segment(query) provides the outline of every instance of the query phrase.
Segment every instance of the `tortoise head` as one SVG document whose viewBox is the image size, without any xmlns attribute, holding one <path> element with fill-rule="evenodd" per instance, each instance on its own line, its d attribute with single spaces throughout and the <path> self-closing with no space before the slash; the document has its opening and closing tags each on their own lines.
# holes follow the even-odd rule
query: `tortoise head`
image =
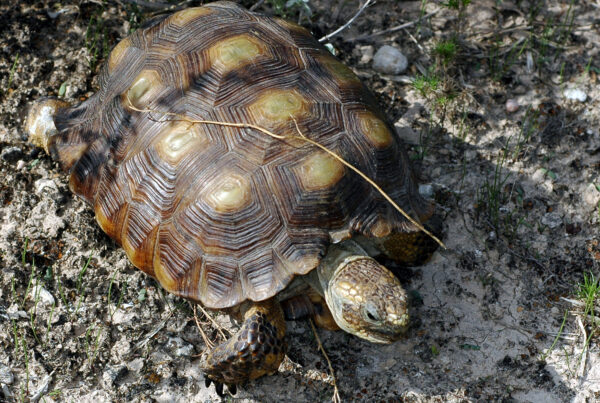
<svg viewBox="0 0 600 403">
<path fill-rule="evenodd" d="M 331 276 L 325 291 L 327 304 L 338 326 L 348 332 L 364 339 L 377 343 L 391 343 L 400 338 L 407 328 L 409 319 L 408 313 L 407 294 L 396 277 L 386 268 L 368 256 L 354 256 L 345 258 L 337 267 Z"/>
</svg>

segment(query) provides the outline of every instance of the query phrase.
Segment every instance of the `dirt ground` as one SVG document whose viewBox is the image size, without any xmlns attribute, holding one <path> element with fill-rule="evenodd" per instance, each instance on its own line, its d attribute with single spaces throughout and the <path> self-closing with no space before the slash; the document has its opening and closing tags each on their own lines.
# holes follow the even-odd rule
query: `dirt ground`
<svg viewBox="0 0 600 403">
<path fill-rule="evenodd" d="M 600 71 L 600 9 L 595 1 L 480 0 L 460 12 L 440 2 L 377 0 L 346 30 L 331 40 L 340 57 L 374 92 L 404 141 L 421 177 L 423 193 L 433 197 L 444 220 L 446 250 L 439 250 L 425 266 L 398 270 L 399 277 L 412 296 L 412 325 L 405 339 L 388 346 L 375 345 L 344 333 L 318 330 L 333 367 L 342 400 L 429 402 L 451 401 L 554 402 L 600 402 L 600 355 L 597 329 L 583 313 L 576 288 L 589 272 L 599 276 L 600 247 L 597 236 L 599 216 L 600 113 L 598 75 Z M 96 92 L 98 69 L 110 49 L 156 10 L 145 7 L 150 1 L 0 1 L 0 401 L 220 401 L 213 388 L 206 388 L 197 362 L 204 346 L 188 303 L 163 292 L 157 283 L 129 264 L 123 251 L 98 228 L 90 208 L 69 193 L 67 178 L 43 151 L 29 144 L 22 127 L 28 104 L 40 97 L 54 94 L 74 103 Z M 225 400 L 260 401 L 329 401 L 334 393 L 330 371 L 307 322 L 288 322 L 289 352 L 278 374 L 252 382 Z M 309 0 L 312 15 L 299 21 L 319 38 L 349 21 L 361 4 L 355 0 Z M 409 69 L 395 77 L 373 70 L 372 54 L 384 44 L 396 46 L 408 57 Z M 431 13 L 428 18 L 405 29 L 381 32 Z M 258 4 L 257 11 L 279 14 L 272 0 Z M 457 47 L 448 55 L 439 45 L 452 39 Z M 231 329 L 231 322 L 220 314 L 216 322 Z M 298 10 L 284 9 L 292 19 L 299 18 Z M 201 315 L 208 336 L 217 336 Z"/>
</svg>

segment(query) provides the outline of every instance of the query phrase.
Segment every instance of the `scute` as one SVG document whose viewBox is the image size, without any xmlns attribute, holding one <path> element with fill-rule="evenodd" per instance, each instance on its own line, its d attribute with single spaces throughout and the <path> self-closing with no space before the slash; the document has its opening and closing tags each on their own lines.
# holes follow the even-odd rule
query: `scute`
<svg viewBox="0 0 600 403">
<path fill-rule="evenodd" d="M 258 15 L 229 2 L 217 2 L 155 19 L 115 46 L 101 75 L 99 92 L 80 105 L 60 110 L 55 118 L 57 133 L 48 144 L 49 150 L 71 174 L 71 189 L 94 206 L 97 220 L 104 231 L 123 246 L 133 264 L 155 278 L 169 291 L 204 304 L 208 308 L 228 308 L 247 300 L 262 301 L 284 289 L 295 276 L 305 274 L 317 267 L 329 244 L 357 233 L 378 237 L 415 229 L 368 184 L 334 157 L 300 139 L 300 133 L 328 148 L 372 178 L 403 208 L 417 219 L 427 219 L 431 207 L 419 196 L 408 159 L 396 134 L 381 116 L 373 98 L 350 69 L 339 62 L 303 28 L 295 24 Z M 286 137 L 283 141 L 249 128 L 227 127 L 198 120 L 258 125 Z"/>
</svg>

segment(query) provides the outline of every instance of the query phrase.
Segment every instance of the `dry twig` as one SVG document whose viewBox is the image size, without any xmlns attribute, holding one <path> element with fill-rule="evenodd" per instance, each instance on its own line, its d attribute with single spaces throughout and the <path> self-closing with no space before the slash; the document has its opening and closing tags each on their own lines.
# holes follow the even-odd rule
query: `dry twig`
<svg viewBox="0 0 600 403">
<path fill-rule="evenodd" d="M 362 35 L 348 40 L 352 42 L 357 41 L 367 41 L 379 36 L 396 32 L 410 27 L 418 23 L 423 20 L 431 17 L 438 13 L 441 9 L 438 9 L 420 17 L 416 20 L 403 24 L 384 30 L 375 32 L 367 35 Z"/>
<path fill-rule="evenodd" d="M 196 304 L 192 304 L 192 306 L 194 317 L 195 322 L 198 330 L 201 336 L 202 337 L 206 347 L 211 350 L 214 349 L 215 345 L 208 337 L 205 333 L 198 318 L 196 309 L 197 305 Z"/>
<path fill-rule="evenodd" d="M 331 33 L 319 39 L 319 42 L 323 42 L 327 41 L 338 34 L 342 31 L 350 26 L 362 13 L 372 2 L 372 0 L 367 0 L 351 18 L 343 25 Z"/>
<path fill-rule="evenodd" d="M 317 330 L 314 324 L 312 319 L 309 319 L 309 321 L 320 351 L 321 351 L 325 358 L 328 364 L 329 370 L 331 374 L 334 388 L 334 393 L 332 399 L 333 403 L 341 403 L 341 399 L 339 394 L 339 390 L 337 386 L 337 381 L 333 367 L 329 358 L 324 348 L 318 335 Z"/>
<path fill-rule="evenodd" d="M 583 344 L 580 363 L 578 371 L 578 375 L 581 379 L 585 372 L 586 362 L 587 358 L 588 342 L 587 334 L 584 326 L 580 316 L 577 316 L 577 322 L 579 326 L 583 336 Z"/>
</svg>

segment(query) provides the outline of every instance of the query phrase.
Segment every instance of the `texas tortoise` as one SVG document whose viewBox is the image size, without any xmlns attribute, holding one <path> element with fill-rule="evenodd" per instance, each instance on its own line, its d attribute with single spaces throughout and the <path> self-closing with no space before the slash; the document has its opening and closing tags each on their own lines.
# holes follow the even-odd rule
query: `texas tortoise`
<svg viewBox="0 0 600 403">
<path fill-rule="evenodd" d="M 394 275 L 371 257 L 378 254 L 405 264 L 415 264 L 431 254 L 433 241 L 394 209 L 374 187 L 326 151 L 300 137 L 317 142 L 371 178 L 416 221 L 425 222 L 432 214 L 432 206 L 418 194 L 413 172 L 398 137 L 378 109 L 376 102 L 350 69 L 339 62 L 302 27 L 284 20 L 255 14 L 231 2 L 215 2 L 199 8 L 191 8 L 152 21 L 116 45 L 101 73 L 99 92 L 75 107 L 55 99 L 40 99 L 30 110 L 26 126 L 33 142 L 41 146 L 70 174 L 70 189 L 93 207 L 98 224 L 121 245 L 134 265 L 156 279 L 166 290 L 212 309 L 222 309 L 244 319 L 239 332 L 214 349 L 201 362 L 207 378 L 216 382 L 221 393 L 223 384 L 235 385 L 276 371 L 285 354 L 285 314 L 291 320 L 307 313 L 324 327 L 339 328 L 372 342 L 389 343 L 398 339 L 408 324 L 406 293 Z M 275 138 L 257 127 L 286 138 Z M 226 127 L 218 122 L 241 124 Z"/>
</svg>

